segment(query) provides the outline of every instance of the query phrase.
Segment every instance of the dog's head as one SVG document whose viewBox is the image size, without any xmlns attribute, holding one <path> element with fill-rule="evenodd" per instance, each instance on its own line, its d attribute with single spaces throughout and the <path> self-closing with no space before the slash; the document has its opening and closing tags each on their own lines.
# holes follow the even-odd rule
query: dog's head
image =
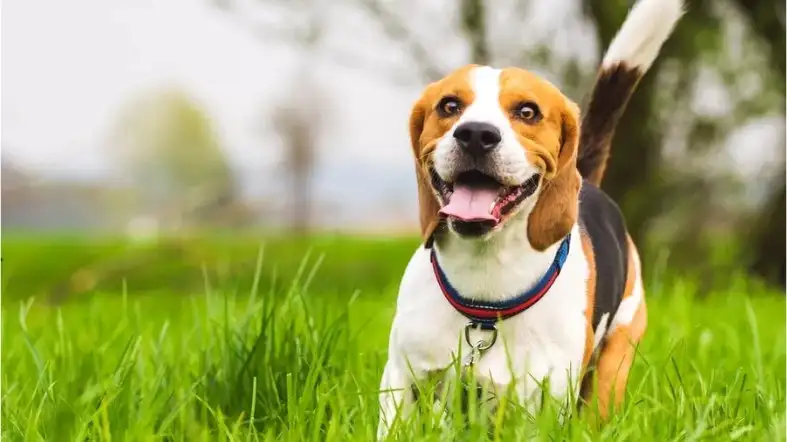
<svg viewBox="0 0 787 442">
<path fill-rule="evenodd" d="M 410 119 L 410 133 L 417 171 L 422 234 L 429 239 L 443 217 L 451 233 L 466 238 L 488 238 L 503 228 L 514 217 L 527 219 L 527 234 L 533 249 L 542 250 L 558 241 L 569 232 L 577 217 L 580 177 L 576 168 L 579 108 L 549 82 L 523 69 L 511 68 L 500 70 L 471 64 L 428 86 L 414 107 Z"/>
</svg>

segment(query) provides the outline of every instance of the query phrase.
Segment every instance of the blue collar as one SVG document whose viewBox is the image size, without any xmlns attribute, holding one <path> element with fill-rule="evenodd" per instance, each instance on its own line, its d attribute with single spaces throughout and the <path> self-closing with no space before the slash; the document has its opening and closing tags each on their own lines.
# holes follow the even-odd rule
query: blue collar
<svg viewBox="0 0 787 442">
<path fill-rule="evenodd" d="M 550 267 L 538 283 L 531 289 L 509 300 L 494 302 L 484 302 L 462 297 L 448 281 L 438 262 L 435 249 L 431 250 L 431 261 L 436 279 L 445 297 L 454 308 L 469 319 L 471 323 L 486 328 L 493 328 L 496 322 L 516 315 L 531 307 L 546 294 L 559 275 L 568 255 L 571 235 L 569 234 L 562 242 Z"/>
</svg>

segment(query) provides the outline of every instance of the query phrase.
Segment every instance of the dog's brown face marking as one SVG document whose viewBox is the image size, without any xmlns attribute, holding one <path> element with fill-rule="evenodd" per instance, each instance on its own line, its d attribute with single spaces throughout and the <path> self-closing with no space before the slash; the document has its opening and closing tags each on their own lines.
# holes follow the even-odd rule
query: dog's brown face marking
<svg viewBox="0 0 787 442">
<path fill-rule="evenodd" d="M 476 66 L 470 65 L 457 70 L 440 80 L 427 86 L 413 108 L 410 119 L 410 134 L 414 154 L 420 166 L 428 166 L 431 162 L 431 154 L 434 150 L 436 142 L 448 132 L 455 124 L 465 109 L 472 104 L 476 96 L 470 82 L 470 73 Z M 441 100 L 450 97 L 456 98 L 459 103 L 458 111 L 452 115 L 446 115 L 440 111 Z"/>
<path fill-rule="evenodd" d="M 503 70 L 500 77 L 501 84 L 500 103 L 502 109 L 507 110 L 510 123 L 516 134 L 519 142 L 525 150 L 528 160 L 538 168 L 546 179 L 552 179 L 557 171 L 559 151 L 562 144 L 561 136 L 563 120 L 568 107 L 573 105 L 556 87 L 534 74 L 522 69 L 510 68 Z M 529 108 L 533 108 L 536 112 L 535 118 L 526 118 L 530 113 Z"/>
<path fill-rule="evenodd" d="M 454 224 L 481 222 L 487 223 L 485 233 L 501 226 L 534 194 L 538 198 L 528 216 L 528 236 L 534 249 L 542 250 L 558 241 L 568 233 L 576 220 L 577 198 L 580 180 L 576 170 L 576 157 L 578 134 L 578 108 L 551 83 L 528 71 L 517 68 L 498 70 L 487 67 L 471 65 L 459 69 L 427 87 L 413 109 L 410 120 L 410 135 L 417 169 L 422 233 L 427 240 L 439 224 L 441 209 Z M 484 156 L 470 155 L 458 140 L 457 129 L 467 123 L 482 124 L 497 135 L 498 142 Z M 477 182 L 465 184 L 473 173 Z M 483 192 L 473 186 L 487 187 Z M 484 183 L 477 183 L 479 175 Z"/>
</svg>

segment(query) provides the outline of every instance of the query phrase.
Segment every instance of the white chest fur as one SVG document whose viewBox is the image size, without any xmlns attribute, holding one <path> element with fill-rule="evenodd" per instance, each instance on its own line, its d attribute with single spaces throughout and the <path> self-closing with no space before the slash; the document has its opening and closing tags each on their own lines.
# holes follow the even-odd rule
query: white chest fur
<svg viewBox="0 0 787 442">
<path fill-rule="evenodd" d="M 575 225 L 567 258 L 560 275 L 544 297 L 529 309 L 498 324 L 498 341 L 472 366 L 477 378 L 502 389 L 512 384 L 520 399 L 540 397 L 540 382 L 548 379 L 551 396 L 561 400 L 571 392 L 578 393 L 579 379 L 586 339 L 585 309 L 587 304 L 586 285 L 589 271 L 582 247 L 578 227 Z M 401 284 L 396 314 L 390 336 L 389 361 L 385 369 L 391 379 L 417 380 L 449 367 L 459 354 L 466 355 L 470 349 L 464 337 L 464 330 L 468 321 L 447 302 L 435 278 L 427 250 L 419 248 L 409 262 Z M 494 250 L 482 260 L 469 258 L 447 248 L 438 257 L 449 280 L 463 296 L 493 300 L 511 297 L 533 285 L 539 280 L 554 258 L 557 245 L 541 255 L 517 256 L 509 249 Z M 538 407 L 538 403 L 522 403 L 529 408 Z M 407 371 L 407 375 L 390 375 L 401 370 Z M 476 338 L 481 331 L 474 331 L 473 342 Z"/>
</svg>

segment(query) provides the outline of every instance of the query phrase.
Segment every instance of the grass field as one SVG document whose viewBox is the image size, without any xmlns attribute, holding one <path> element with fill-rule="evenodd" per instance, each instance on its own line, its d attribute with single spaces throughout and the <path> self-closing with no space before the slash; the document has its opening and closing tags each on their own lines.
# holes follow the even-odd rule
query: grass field
<svg viewBox="0 0 787 442">
<path fill-rule="evenodd" d="M 309 240 L 270 240 L 260 254 L 258 242 L 216 239 L 169 247 L 43 239 L 4 240 L 2 331 L 2 441 L 164 440 L 373 441 L 377 420 L 377 393 L 399 277 L 417 240 L 366 240 L 329 237 Z M 401 440 L 522 440 L 536 434 L 539 440 L 628 440 L 632 441 L 713 440 L 785 441 L 785 298 L 741 277 L 722 291 L 702 293 L 691 280 L 667 276 L 662 268 L 647 273 L 650 325 L 631 376 L 624 410 L 608 426 L 598 427 L 585 417 L 575 417 L 559 426 L 554 406 L 533 417 L 513 411 L 498 425 L 473 415 L 442 428 L 433 413 L 424 412 L 399 427 Z M 70 275 L 81 270 L 94 283 L 83 293 Z"/>
</svg>

